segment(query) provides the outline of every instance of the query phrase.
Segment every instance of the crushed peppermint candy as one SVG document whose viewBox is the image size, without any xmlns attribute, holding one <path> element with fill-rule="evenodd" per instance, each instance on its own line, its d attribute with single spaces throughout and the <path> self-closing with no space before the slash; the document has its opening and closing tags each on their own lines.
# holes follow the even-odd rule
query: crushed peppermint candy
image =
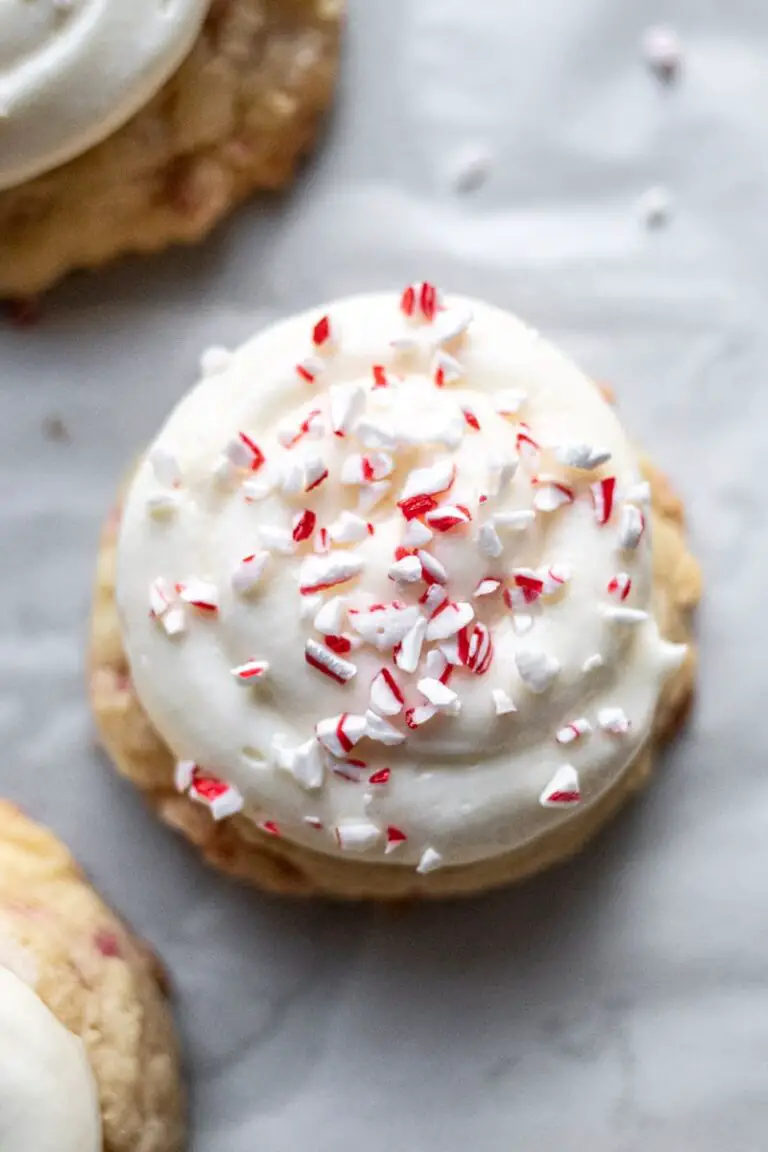
<svg viewBox="0 0 768 1152">
<path fill-rule="evenodd" d="M 318 642 L 311 637 L 306 639 L 305 648 L 305 660 L 307 664 L 340 684 L 346 684 L 356 675 L 357 671 L 356 665 L 344 659 L 329 647 Z"/>
<path fill-rule="evenodd" d="M 491 693 L 495 712 L 497 716 L 504 715 L 518 711 L 512 699 L 504 689 L 493 689 Z"/>
<path fill-rule="evenodd" d="M 590 734 L 593 731 L 592 726 L 587 718 L 583 716 L 567 723 L 557 731 L 556 738 L 558 743 L 566 745 L 578 740 L 583 736 Z"/>
<path fill-rule="evenodd" d="M 578 774 L 575 768 L 569 764 L 560 767 L 539 796 L 539 803 L 546 808 L 567 808 L 576 806 L 581 802 L 581 795 Z"/>
<path fill-rule="evenodd" d="M 625 712 L 619 707 L 605 707 L 598 710 L 597 715 L 597 721 L 599 726 L 602 730 L 615 735 L 624 735 L 630 730 L 631 724 Z"/>
</svg>

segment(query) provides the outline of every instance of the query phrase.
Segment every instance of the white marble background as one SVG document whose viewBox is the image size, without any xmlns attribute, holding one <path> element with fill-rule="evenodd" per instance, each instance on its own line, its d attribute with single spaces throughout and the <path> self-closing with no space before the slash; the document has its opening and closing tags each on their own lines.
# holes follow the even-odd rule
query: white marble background
<svg viewBox="0 0 768 1152">
<path fill-rule="evenodd" d="M 768 1147 L 768 833 L 765 485 L 768 431 L 768 7 L 751 0 L 353 0 L 340 101 L 323 149 L 287 201 L 249 206 L 202 249 L 124 265 L 99 276 L 74 278 L 52 295 L 38 328 L 0 328 L 0 788 L 65 836 L 108 897 L 152 940 L 173 971 L 192 1096 L 193 1152 L 464 1152 L 539 1152 L 761 1152 Z M 651 791 L 574 863 L 514 892 L 402 913 L 268 900 L 218 879 L 155 821 L 95 754 L 84 695 L 83 646 L 98 528 L 120 474 L 194 376 L 197 353 L 206 342 L 237 342 L 274 317 L 334 295 L 425 278 L 511 306 L 557 340 L 599 378 L 615 382 L 627 421 L 680 482 L 709 586 L 700 627 L 703 655 L 699 708 L 688 734 L 671 752 Z M 639 56 L 640 35 L 658 19 L 678 28 L 686 51 L 681 84 L 667 92 L 646 73 Z M 649 233 L 636 219 L 636 197 L 657 182 L 673 191 L 677 213 L 667 229 Z M 65 421 L 72 442 L 53 442 L 42 429 L 51 414 Z M 487 167 L 480 187 L 461 192 L 462 175 L 479 160 Z"/>
</svg>

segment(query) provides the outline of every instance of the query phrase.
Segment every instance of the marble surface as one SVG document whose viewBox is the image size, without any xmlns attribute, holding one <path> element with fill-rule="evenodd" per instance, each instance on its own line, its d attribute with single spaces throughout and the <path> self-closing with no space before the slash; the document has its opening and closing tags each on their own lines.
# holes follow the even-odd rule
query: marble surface
<svg viewBox="0 0 768 1152">
<path fill-rule="evenodd" d="M 626 0 L 352 0 L 341 98 L 322 150 L 287 200 L 250 205 L 201 249 L 123 265 L 102 275 L 73 278 L 51 296 L 35 329 L 1 327 L 0 528 L 0 788 L 64 835 L 109 898 L 154 942 L 173 974 L 192 1093 L 193 1152 L 365 1152 L 556 1149 L 560 1152 L 758 1152 L 768 1146 L 768 783 L 764 715 L 768 693 L 764 484 L 768 281 L 768 9 L 746 0 L 667 0 L 664 5 Z M 626 421 L 675 477 L 690 506 L 692 534 L 709 582 L 701 621 L 701 691 L 693 725 L 667 757 L 653 788 L 575 862 L 520 889 L 457 904 L 393 912 L 268 900 L 210 875 L 105 766 L 96 752 L 84 694 L 84 637 L 99 524 L 122 472 L 193 377 L 202 345 L 237 342 L 274 317 L 335 295 L 423 278 L 517 309 L 617 390 Z M 643 68 L 638 45 L 646 25 L 661 18 L 678 28 L 686 51 L 680 84 L 665 90 Z M 650 232 L 638 221 L 637 198 L 656 183 L 669 187 L 676 207 L 668 227 Z"/>
</svg>

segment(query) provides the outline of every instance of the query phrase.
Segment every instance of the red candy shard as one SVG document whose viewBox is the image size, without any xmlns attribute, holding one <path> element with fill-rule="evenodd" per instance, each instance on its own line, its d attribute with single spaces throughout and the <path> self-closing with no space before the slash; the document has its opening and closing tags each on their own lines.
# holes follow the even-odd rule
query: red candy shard
<svg viewBox="0 0 768 1152">
<path fill-rule="evenodd" d="M 312 337 L 313 343 L 317 348 L 327 343 L 331 337 L 331 325 L 329 315 L 325 315 L 316 322 L 313 328 Z"/>
<path fill-rule="evenodd" d="M 438 502 L 433 496 L 425 494 L 418 494 L 401 501 L 397 504 L 404 517 L 408 520 L 424 515 L 428 512 L 432 511 L 438 507 Z"/>
</svg>

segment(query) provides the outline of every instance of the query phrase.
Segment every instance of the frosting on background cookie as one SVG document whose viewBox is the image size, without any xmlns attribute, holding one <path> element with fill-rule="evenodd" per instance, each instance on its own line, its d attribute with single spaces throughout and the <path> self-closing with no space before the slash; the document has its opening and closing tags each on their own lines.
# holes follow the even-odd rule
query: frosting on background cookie
<svg viewBox="0 0 768 1152">
<path fill-rule="evenodd" d="M 137 472 L 127 500 L 119 543 L 117 596 L 133 681 L 152 722 L 178 758 L 177 785 L 221 819 L 242 810 L 264 830 L 324 852 L 431 869 L 490 857 L 522 846 L 613 786 L 647 740 L 663 680 L 685 653 L 662 639 L 653 616 L 647 485 L 641 482 L 637 458 L 615 415 L 592 383 L 536 333 L 502 310 L 414 284 L 403 293 L 352 298 L 276 324 L 233 354 L 206 355 L 203 380 L 176 408 Z"/>
<path fill-rule="evenodd" d="M 34 0 L 0 0 L 0 189 L 13 187 L 82 153 L 110 135 L 146 103 L 177 68 L 198 37 L 210 0 Z"/>
<path fill-rule="evenodd" d="M 13 1152 L 99 1152 L 102 1147 L 100 1115 L 95 1084 L 82 1042 L 61 1024 L 25 982 L 7 967 L 0 966 L 0 1148 Z"/>
</svg>

